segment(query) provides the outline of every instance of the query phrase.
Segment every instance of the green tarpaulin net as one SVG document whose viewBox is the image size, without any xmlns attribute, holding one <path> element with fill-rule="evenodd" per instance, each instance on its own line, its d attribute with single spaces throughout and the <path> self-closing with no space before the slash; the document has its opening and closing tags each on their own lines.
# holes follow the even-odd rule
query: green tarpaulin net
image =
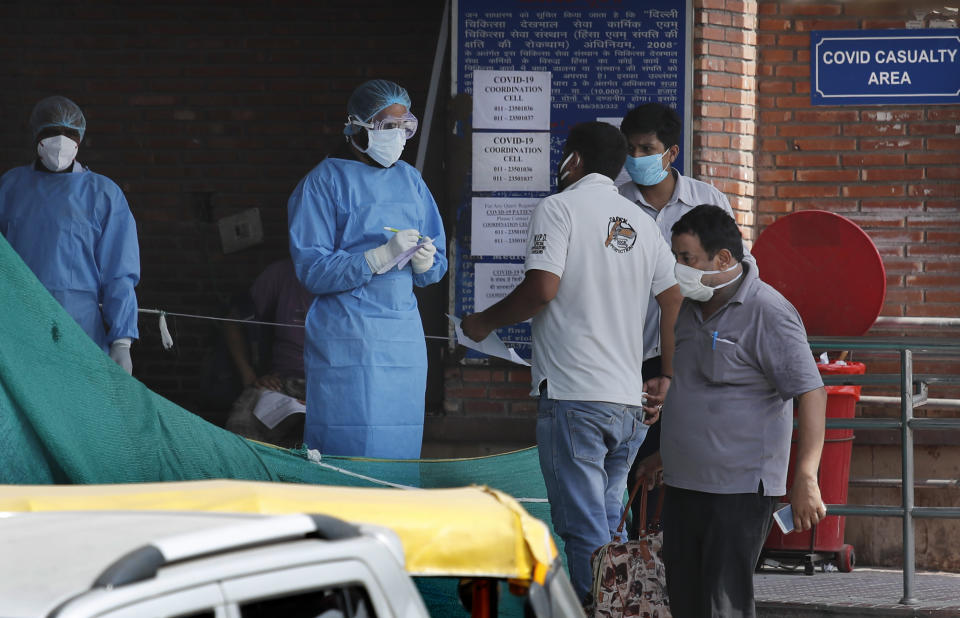
<svg viewBox="0 0 960 618">
<path fill-rule="evenodd" d="M 154 393 L 126 373 L 98 348 L 46 290 L 0 235 L 0 453 L 0 484 L 101 484 L 173 481 L 219 478 L 368 487 L 391 486 L 438 488 L 483 484 L 499 489 L 519 499 L 531 514 L 549 523 L 549 506 L 535 448 L 490 457 L 449 460 L 394 461 L 325 457 L 318 463 L 308 460 L 305 452 L 289 451 L 251 442 L 210 423 Z"/>
<path fill-rule="evenodd" d="M 288 451 L 252 442 L 216 426 L 156 394 L 128 375 L 94 344 L 44 288 L 1 236 L 0 239 L 0 416 L 0 442 L 3 454 L 0 482 L 14 484 L 91 484 L 150 482 L 221 478 L 358 486 L 397 485 L 430 488 L 486 484 L 520 498 L 545 499 L 545 491 L 535 448 L 484 458 L 441 460 L 399 461 L 322 457 L 322 466 L 308 460 L 305 452 Z M 534 511 L 538 503 L 523 501 Z"/>
</svg>

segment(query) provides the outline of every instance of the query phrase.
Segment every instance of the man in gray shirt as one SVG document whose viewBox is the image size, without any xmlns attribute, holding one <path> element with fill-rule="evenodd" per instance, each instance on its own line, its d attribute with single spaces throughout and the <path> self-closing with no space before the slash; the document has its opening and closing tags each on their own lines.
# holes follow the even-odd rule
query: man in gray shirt
<svg viewBox="0 0 960 618">
<path fill-rule="evenodd" d="M 664 508 L 664 555 L 672 615 L 676 616 L 755 616 L 752 574 L 770 527 L 775 506 L 785 491 L 791 438 L 793 399 L 797 397 L 799 425 L 794 477 L 790 495 L 796 529 L 807 530 L 826 515 L 816 478 L 824 436 L 826 395 L 798 313 L 782 295 L 758 278 L 755 267 L 744 261 L 740 231 L 732 218 L 720 208 L 702 204 L 681 217 L 672 228 L 672 249 L 677 258 L 675 275 L 685 298 L 677 318 L 673 380 L 663 404 L 661 446 L 663 477 L 667 487 Z M 638 478 L 648 477 L 657 464 L 649 459 L 638 470 Z"/>
</svg>

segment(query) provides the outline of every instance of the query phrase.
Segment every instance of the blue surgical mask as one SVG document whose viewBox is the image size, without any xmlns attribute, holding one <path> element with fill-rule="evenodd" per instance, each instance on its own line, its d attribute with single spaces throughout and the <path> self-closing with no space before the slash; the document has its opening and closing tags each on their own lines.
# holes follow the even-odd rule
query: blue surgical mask
<svg viewBox="0 0 960 618">
<path fill-rule="evenodd" d="M 667 177 L 668 171 L 662 167 L 662 160 L 667 151 L 663 153 L 639 157 L 628 156 L 625 163 L 625 167 L 629 175 L 634 182 L 641 186 L 650 186 L 657 185 Z"/>
</svg>

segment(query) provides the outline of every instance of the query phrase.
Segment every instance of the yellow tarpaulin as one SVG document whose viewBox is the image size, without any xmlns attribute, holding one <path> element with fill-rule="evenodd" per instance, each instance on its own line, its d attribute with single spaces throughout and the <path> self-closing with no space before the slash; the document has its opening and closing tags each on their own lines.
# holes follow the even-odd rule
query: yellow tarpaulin
<svg viewBox="0 0 960 618">
<path fill-rule="evenodd" d="M 274 514 L 305 513 L 325 514 L 352 522 L 381 525 L 395 531 L 404 545 L 407 572 L 412 575 L 508 578 L 527 581 L 540 578 L 558 555 L 548 527 L 527 513 L 511 496 L 496 490 L 479 486 L 451 489 L 395 490 L 227 480 L 103 485 L 0 485 L 0 512 L 101 510 L 204 511 Z"/>
</svg>

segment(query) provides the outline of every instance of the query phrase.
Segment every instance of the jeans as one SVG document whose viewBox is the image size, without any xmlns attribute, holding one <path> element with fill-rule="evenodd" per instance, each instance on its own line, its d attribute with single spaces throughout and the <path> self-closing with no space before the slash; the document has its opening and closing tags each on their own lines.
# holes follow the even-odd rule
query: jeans
<svg viewBox="0 0 960 618">
<path fill-rule="evenodd" d="M 539 401 L 536 433 L 540 462 L 546 486 L 554 529 L 564 542 L 568 566 L 574 588 L 582 600 L 589 591 L 592 583 L 590 557 L 596 549 L 614 539 L 623 508 L 623 499 L 628 471 L 648 428 L 642 422 L 643 412 L 641 407 L 603 402 L 553 400 L 542 394 Z"/>
</svg>

